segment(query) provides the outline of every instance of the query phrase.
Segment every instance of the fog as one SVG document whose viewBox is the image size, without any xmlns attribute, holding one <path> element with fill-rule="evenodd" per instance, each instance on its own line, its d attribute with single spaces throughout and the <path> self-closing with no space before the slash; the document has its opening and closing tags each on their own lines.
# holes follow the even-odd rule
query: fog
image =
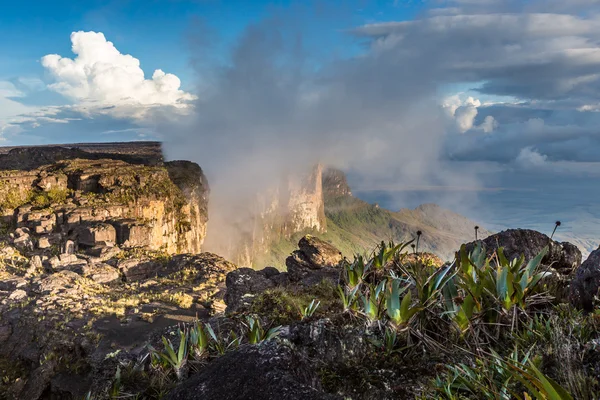
<svg viewBox="0 0 600 400">
<path fill-rule="evenodd" d="M 197 22 L 189 35 L 198 82 L 198 97 L 192 117 L 161 128 L 168 159 L 191 159 L 203 167 L 211 186 L 209 243 L 230 240 L 235 231 L 244 225 L 244 219 L 257 194 L 277 186 L 283 175 L 304 171 L 318 162 L 352 172 L 352 180 L 356 185 L 433 186 L 477 186 L 476 174 L 463 171 L 454 171 L 444 163 L 445 117 L 437 99 L 439 78 L 442 74 L 438 60 L 430 51 L 404 53 L 385 41 L 355 37 L 351 31 L 345 33 L 346 40 L 353 42 L 355 54 L 336 57 L 334 47 L 326 58 L 328 50 L 304 39 L 310 36 L 310 24 L 305 25 L 290 12 L 277 14 L 248 27 L 233 46 L 228 48 L 224 57 L 209 56 L 216 45 L 209 26 Z"/>
</svg>

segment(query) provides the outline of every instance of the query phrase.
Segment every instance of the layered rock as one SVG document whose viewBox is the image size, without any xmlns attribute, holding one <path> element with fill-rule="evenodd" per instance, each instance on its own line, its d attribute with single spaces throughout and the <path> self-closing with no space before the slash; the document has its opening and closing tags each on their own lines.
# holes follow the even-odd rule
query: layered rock
<svg viewBox="0 0 600 400">
<path fill-rule="evenodd" d="M 102 153 L 88 153 L 80 149 L 53 148 L 15 149 L 4 155 L 0 155 L 0 166 L 22 167 L 18 169 L 0 171 L 0 217 L 4 225 L 28 229 L 29 238 L 17 238 L 24 249 L 36 245 L 41 249 L 48 249 L 54 246 L 63 246 L 67 240 L 73 240 L 77 246 L 90 247 L 105 243 L 117 244 L 122 247 L 137 247 L 164 251 L 170 254 L 181 252 L 198 253 L 206 236 L 208 193 L 208 184 L 199 166 L 186 160 L 163 163 L 151 158 L 147 165 L 140 163 L 140 155 L 115 154 L 115 158 L 98 158 Z M 40 160 L 54 163 L 27 169 L 38 164 L 19 163 L 25 150 L 41 154 L 51 153 Z M 139 163 L 128 162 L 117 158 L 133 159 Z M 55 159 L 63 156 L 68 159 L 59 161 Z"/>
</svg>

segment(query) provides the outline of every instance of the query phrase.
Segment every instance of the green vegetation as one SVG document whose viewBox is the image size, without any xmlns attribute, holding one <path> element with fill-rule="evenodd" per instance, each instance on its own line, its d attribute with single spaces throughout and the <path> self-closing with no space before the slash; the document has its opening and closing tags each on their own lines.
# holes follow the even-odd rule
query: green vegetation
<svg viewBox="0 0 600 400">
<path fill-rule="evenodd" d="M 40 190 L 35 190 L 31 191 L 27 200 L 26 203 L 38 208 L 46 208 L 53 204 L 64 204 L 67 200 L 72 194 L 72 191 L 69 189 L 57 188 L 52 188 L 46 191 Z"/>
</svg>

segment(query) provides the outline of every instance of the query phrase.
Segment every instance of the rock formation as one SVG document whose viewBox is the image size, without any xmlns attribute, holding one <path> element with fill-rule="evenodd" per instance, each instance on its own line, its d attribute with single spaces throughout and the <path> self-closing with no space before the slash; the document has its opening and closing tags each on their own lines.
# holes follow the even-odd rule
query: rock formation
<svg viewBox="0 0 600 400">
<path fill-rule="evenodd" d="M 237 208 L 234 215 L 220 216 L 219 221 L 212 224 L 210 229 L 231 231 L 228 240 L 218 239 L 219 243 L 212 243 L 211 250 L 223 254 L 240 266 L 252 266 L 256 256 L 268 252 L 273 244 L 279 241 L 288 239 L 294 234 L 299 232 L 308 231 L 319 233 L 325 232 L 327 228 L 324 207 L 322 175 L 323 167 L 318 164 L 307 173 L 290 174 L 282 178 L 282 183 L 262 193 L 258 193 L 250 203 Z M 209 234 L 209 243 L 211 238 Z"/>
<path fill-rule="evenodd" d="M 509 260 L 523 255 L 526 263 L 540 253 L 544 247 L 549 246 L 549 253 L 542 259 L 542 264 L 552 267 L 552 269 L 564 275 L 568 275 L 574 271 L 581 263 L 582 258 L 580 250 L 573 244 L 566 242 L 557 242 L 552 240 L 546 235 L 533 230 L 523 229 L 509 229 L 496 234 L 492 235 L 481 241 L 485 245 L 488 255 L 490 255 L 495 252 L 497 248 L 502 247 L 505 255 Z M 468 252 L 475 246 L 475 241 L 466 245 Z"/>
<path fill-rule="evenodd" d="M 600 248 L 591 253 L 585 262 L 577 269 L 576 274 L 571 284 L 570 297 L 572 304 L 587 311 L 592 311 L 594 307 L 600 300 Z"/>
<path fill-rule="evenodd" d="M 162 250 L 170 254 L 184 252 L 196 253 L 200 251 L 206 233 L 208 198 L 208 185 L 200 167 L 193 163 L 185 161 L 158 163 L 155 156 L 151 157 L 146 164 L 140 163 L 144 160 L 138 155 L 134 158 L 137 163 L 124 161 L 117 158 L 128 158 L 119 153 L 113 158 L 98 158 L 98 153 L 88 153 L 80 149 L 71 149 L 59 147 L 14 149 L 0 158 L 0 198 L 0 217 L 4 226 L 20 228 L 14 241 L 17 246 L 26 249 L 38 248 L 48 250 L 63 247 L 67 240 L 73 241 L 76 247 L 89 248 L 103 244 L 116 244 L 122 247 Z M 35 163 L 46 160 L 49 164 L 29 169 L 33 165 L 25 161 L 25 154 L 32 156 L 43 154 Z M 62 156 L 68 159 L 58 161 Z M 104 157 L 111 155 L 100 153 Z"/>
</svg>

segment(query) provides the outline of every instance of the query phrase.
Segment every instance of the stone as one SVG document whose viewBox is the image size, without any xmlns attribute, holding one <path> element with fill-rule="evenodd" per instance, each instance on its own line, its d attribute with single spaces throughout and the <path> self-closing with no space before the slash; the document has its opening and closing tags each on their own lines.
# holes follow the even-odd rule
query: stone
<svg viewBox="0 0 600 400">
<path fill-rule="evenodd" d="M 32 251 L 34 247 L 34 245 L 33 241 L 30 236 L 26 233 L 22 233 L 21 235 L 16 238 L 13 242 L 14 246 L 20 250 L 27 250 Z"/>
<path fill-rule="evenodd" d="M 63 253 L 68 254 L 75 254 L 77 250 L 75 242 L 71 240 L 67 240 L 64 245 L 63 248 Z"/>
<path fill-rule="evenodd" d="M 325 393 L 321 390 L 315 368 L 301 358 L 295 356 L 289 348 L 280 346 L 273 342 L 269 342 L 259 345 L 251 346 L 247 345 L 216 359 L 205 367 L 200 373 L 193 376 L 178 386 L 166 396 L 166 400 L 199 400 L 203 399 L 226 400 L 248 399 L 257 400 L 325 400 L 344 399 L 340 396 Z"/>
<path fill-rule="evenodd" d="M 81 286 L 83 282 L 82 278 L 76 273 L 72 271 L 66 270 L 62 270 L 47 277 L 41 280 L 38 284 L 37 290 L 42 294 L 55 293 L 79 286 Z"/>
<path fill-rule="evenodd" d="M 27 283 L 27 281 L 21 277 L 17 277 L 13 276 L 14 277 L 6 278 L 0 281 L 0 290 L 3 291 L 12 291 L 22 286 Z"/>
<path fill-rule="evenodd" d="M 93 223 L 95 224 L 86 225 L 82 226 L 78 231 L 78 239 L 79 243 L 88 246 L 94 246 L 100 242 L 116 242 L 116 231 L 114 227 L 110 224 L 106 223 Z"/>
<path fill-rule="evenodd" d="M 35 276 L 42 273 L 44 269 L 41 257 L 37 255 L 36 255 L 31 258 L 31 259 L 25 276 L 29 278 L 30 277 Z"/>
<path fill-rule="evenodd" d="M 90 256 L 100 259 L 101 261 L 105 261 L 109 259 L 113 258 L 120 254 L 122 251 L 120 248 L 115 246 L 110 243 L 103 242 L 93 247 L 86 250 L 85 253 Z"/>
<path fill-rule="evenodd" d="M 38 243 L 37 247 L 40 249 L 47 249 L 51 247 L 52 245 L 48 237 L 41 237 L 38 239 Z"/>
<path fill-rule="evenodd" d="M 527 262 L 539 254 L 545 246 L 549 245 L 549 252 L 542 260 L 543 265 L 550 266 L 555 270 L 565 275 L 567 275 L 574 271 L 581 263 L 582 257 L 581 253 L 577 247 L 571 243 L 565 242 L 560 243 L 552 240 L 546 235 L 533 230 L 523 229 L 509 229 L 496 234 L 492 235 L 481 241 L 485 245 L 488 256 L 494 253 L 498 247 L 503 247 L 505 256 L 510 260 L 525 255 L 525 262 Z M 476 242 L 471 242 L 466 245 L 467 251 L 471 251 L 474 247 Z"/>
<path fill-rule="evenodd" d="M 297 283 L 310 275 L 314 277 L 309 281 L 328 279 L 336 282 L 339 277 L 339 265 L 343 258 L 341 252 L 336 248 L 330 244 L 319 239 L 311 235 L 307 235 L 299 240 L 299 250 L 295 251 L 286 260 L 286 264 L 288 271 L 290 280 Z M 319 276 L 314 275 L 316 271 L 319 271 Z M 310 282 L 305 283 L 310 284 Z"/>
<path fill-rule="evenodd" d="M 134 220 L 123 220 L 115 222 L 116 238 L 117 243 L 126 247 L 142 247 L 149 246 L 152 233 L 152 227 Z"/>
<path fill-rule="evenodd" d="M 249 268 L 241 268 L 227 274 L 226 279 L 226 291 L 224 300 L 227 305 L 227 313 L 239 312 L 245 308 L 251 303 L 255 296 L 275 286 L 275 283 L 265 276 L 261 271 L 257 271 Z"/>
<path fill-rule="evenodd" d="M 9 300 L 18 301 L 19 301 L 26 298 L 27 296 L 27 292 L 21 289 L 15 289 L 9 296 Z"/>
<path fill-rule="evenodd" d="M 118 263 L 118 269 L 124 277 L 126 281 L 131 282 L 152 278 L 158 275 L 159 271 L 164 268 L 164 264 L 158 261 L 149 259 L 130 259 L 126 260 L 123 260 Z"/>
<path fill-rule="evenodd" d="M 112 283 L 118 281 L 121 277 L 118 269 L 102 263 L 98 264 L 86 265 L 81 268 L 81 272 L 83 276 L 88 278 L 98 283 L 105 284 Z"/>
<path fill-rule="evenodd" d="M 591 253 L 585 262 L 577 269 L 576 274 L 570 285 L 570 299 L 572 304 L 587 311 L 593 311 L 596 302 L 600 301 L 600 248 Z M 594 297 L 598 297 L 597 301 Z"/>
</svg>

